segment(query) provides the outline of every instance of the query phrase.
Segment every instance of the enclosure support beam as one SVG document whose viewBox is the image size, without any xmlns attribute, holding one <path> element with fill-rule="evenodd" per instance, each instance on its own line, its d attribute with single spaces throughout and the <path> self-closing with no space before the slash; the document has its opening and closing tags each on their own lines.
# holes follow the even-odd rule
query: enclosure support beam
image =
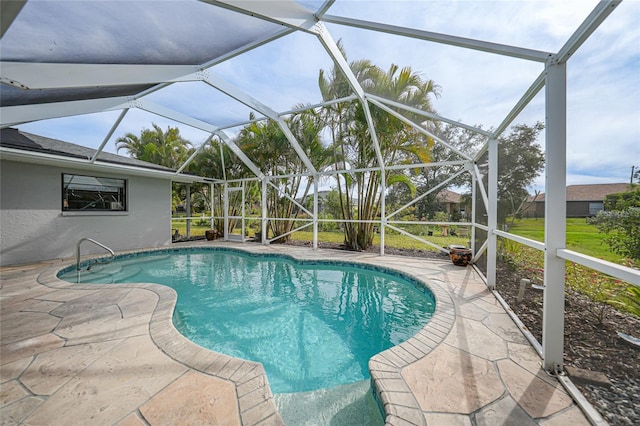
<svg viewBox="0 0 640 426">
<path fill-rule="evenodd" d="M 0 128 L 7 127 L 29 122 L 54 118 L 65 117 L 116 110 L 120 110 L 128 107 L 129 97 L 117 97 L 76 101 L 56 102 L 39 104 L 8 106 L 1 107 L 0 120 Z"/>
<path fill-rule="evenodd" d="M 487 193 L 484 186 L 482 174 L 481 174 L 477 163 L 474 163 L 473 169 L 473 173 L 474 173 L 479 184 L 477 188 L 479 191 L 486 211 L 488 212 L 489 206 L 489 201 Z"/>
<path fill-rule="evenodd" d="M 215 218 L 214 199 L 215 201 L 214 194 L 214 184 L 210 183 L 209 187 L 210 195 L 210 225 L 210 229 L 215 229 Z"/>
<path fill-rule="evenodd" d="M 68 63 L 27 62 L 1 61 L 2 74 L 1 79 L 3 83 L 12 85 L 21 89 L 31 90 L 54 89 L 65 89 L 103 86 L 134 85 L 144 85 L 172 81 L 192 81 L 196 79 L 196 72 L 198 68 L 196 65 L 176 65 L 110 64 L 74 63 L 72 72 Z"/>
<path fill-rule="evenodd" d="M 226 94 L 239 102 L 271 119 L 276 122 L 295 151 L 305 166 L 310 172 L 315 173 L 315 168 L 284 120 L 278 115 L 276 111 L 244 92 L 230 84 L 225 80 L 218 76 L 208 70 L 204 70 L 199 73 L 203 81 L 212 87 Z"/>
<path fill-rule="evenodd" d="M 263 245 L 268 245 L 267 230 L 267 217 L 268 213 L 267 208 L 267 193 L 268 177 L 264 175 L 261 182 L 262 186 L 261 211 L 261 241 Z"/>
<path fill-rule="evenodd" d="M 498 138 L 539 93 L 543 88 L 545 80 L 545 74 L 543 71 L 534 81 L 521 98 L 507 115 L 498 127 L 493 131 L 493 137 Z M 480 158 L 483 154 L 485 150 L 481 150 L 476 154 L 476 158 Z"/>
<path fill-rule="evenodd" d="M 448 183 L 465 172 L 465 170 L 461 170 L 437 185 L 432 187 L 421 195 L 414 197 L 411 201 L 394 211 L 385 218 L 388 220 L 394 216 L 404 210 L 410 207 L 425 197 L 437 191 L 442 188 L 446 188 Z"/>
<path fill-rule="evenodd" d="M 496 285 L 497 237 L 495 231 L 498 225 L 498 188 L 498 142 L 496 138 L 491 138 L 488 143 L 489 147 L 488 156 L 488 204 L 487 208 L 488 218 L 487 251 L 487 283 L 490 289 L 494 289 Z"/>
<path fill-rule="evenodd" d="M 378 101 L 374 99 L 368 99 L 368 101 L 380 108 L 421 133 L 427 136 L 433 138 L 437 142 L 443 145 L 460 156 L 461 157 L 466 160 L 471 160 L 472 158 L 435 134 L 429 131 L 425 128 L 400 114 L 388 107 L 382 102 Z"/>
<path fill-rule="evenodd" d="M 241 223 L 241 231 L 242 243 L 246 242 L 246 231 L 245 227 L 246 217 L 245 206 L 246 208 L 245 195 L 245 186 L 246 182 L 242 180 L 241 189 L 241 205 L 242 207 L 241 212 L 242 216 Z"/>
<path fill-rule="evenodd" d="M 380 219 L 381 218 L 379 233 L 380 231 L 380 255 L 384 257 L 385 245 L 385 229 L 387 221 L 386 214 L 386 202 L 385 198 L 386 192 L 386 174 L 384 170 L 381 170 L 381 182 L 380 187 L 381 195 L 380 193 L 381 201 Z"/>
<path fill-rule="evenodd" d="M 442 116 L 428 111 L 424 111 L 418 108 L 412 107 L 399 102 L 384 98 L 367 92 L 366 96 L 369 101 L 373 101 L 374 100 L 391 107 L 397 108 L 411 113 L 429 118 L 433 120 L 443 122 L 483 135 L 487 137 L 491 136 L 492 132 L 484 130 L 482 128 L 473 126 L 451 119 Z M 381 105 L 376 103 L 377 107 Z"/>
<path fill-rule="evenodd" d="M 197 147 L 191 155 L 179 168 L 176 172 L 176 174 L 180 174 L 195 158 L 210 142 L 213 138 L 215 134 L 210 134 L 206 140 L 199 146 Z"/>
<path fill-rule="evenodd" d="M 285 26 L 304 30 L 314 24 L 316 18 L 310 10 L 303 6 L 292 0 L 280 0 L 276 2 L 248 1 L 244 0 L 202 0 L 203 2 L 218 6 L 223 8 Z"/>
<path fill-rule="evenodd" d="M 397 26 L 381 23 L 332 15 L 324 15 L 321 20 L 325 22 L 392 34 L 401 36 L 469 49 L 533 61 L 540 62 L 544 62 L 550 55 L 550 53 L 536 50 L 466 38 L 444 34 Z"/>
<path fill-rule="evenodd" d="M 319 176 L 315 174 L 313 184 L 314 191 L 313 200 L 313 249 L 318 249 L 318 216 L 319 212 L 318 205 L 318 182 Z"/>
<path fill-rule="evenodd" d="M 202 130 L 206 132 L 216 134 L 234 153 L 256 176 L 261 177 L 262 173 L 257 167 L 223 131 L 212 125 L 203 121 L 197 119 L 146 100 L 140 99 L 132 100 L 128 103 L 128 108 L 138 108 L 146 111 L 178 122 L 194 128 Z"/>
<path fill-rule="evenodd" d="M 245 166 L 251 170 L 259 179 L 264 175 L 260 170 L 247 156 L 231 139 L 225 132 L 221 131 L 217 131 L 216 134 L 225 145 L 242 161 Z M 224 163 L 224 156 L 221 155 L 222 160 Z"/>
<path fill-rule="evenodd" d="M 102 152 L 105 146 L 110 139 L 117 128 L 129 110 L 130 109 L 126 108 L 122 110 L 122 111 L 116 121 L 112 126 L 110 130 L 103 140 L 101 144 L 96 151 L 90 160 L 90 163 L 94 163 L 98 157 Z"/>
<path fill-rule="evenodd" d="M 380 148 L 374 123 L 364 91 L 357 78 L 351 69 L 346 59 L 331 36 L 322 22 L 317 22 L 312 29 L 312 33 L 316 34 L 321 44 L 333 60 L 336 67 L 340 69 L 347 80 L 350 86 L 355 93 L 362 105 L 363 109 L 370 133 L 371 141 L 375 151 L 378 163 L 380 168 L 384 170 L 385 164 Z"/>
<path fill-rule="evenodd" d="M 226 181 L 224 184 L 224 201 L 223 205 L 224 213 L 223 211 L 224 223 L 223 225 L 224 229 L 224 241 L 228 241 L 229 227 L 229 218 L 228 214 L 229 208 L 229 186 Z"/>
<path fill-rule="evenodd" d="M 565 282 L 565 261 L 557 255 L 558 250 L 565 250 L 566 242 L 566 62 L 556 62 L 554 57 L 546 66 L 545 105 L 546 109 L 545 178 L 545 220 L 544 289 L 542 347 L 543 351 L 543 366 L 545 370 L 553 372 L 563 371 L 563 363 Z"/>
<path fill-rule="evenodd" d="M 187 218 L 186 223 L 186 236 L 188 239 L 191 235 L 191 187 L 189 183 L 188 183 L 184 186 L 186 186 L 186 206 L 185 206 Z"/>
<path fill-rule="evenodd" d="M 471 213 L 470 211 L 471 220 L 473 224 L 471 230 L 471 246 L 472 252 L 475 257 L 476 254 L 475 246 L 476 236 L 476 224 L 478 220 L 477 216 L 476 205 L 477 187 L 478 182 L 475 174 L 472 169 L 470 172 L 472 180 L 471 204 Z"/>
</svg>

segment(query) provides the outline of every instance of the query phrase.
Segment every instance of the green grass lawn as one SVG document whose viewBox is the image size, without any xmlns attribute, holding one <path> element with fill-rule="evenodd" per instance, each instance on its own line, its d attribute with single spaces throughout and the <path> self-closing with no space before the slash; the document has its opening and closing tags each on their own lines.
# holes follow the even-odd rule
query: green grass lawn
<svg viewBox="0 0 640 426">
<path fill-rule="evenodd" d="M 605 235 L 599 233 L 596 226 L 588 224 L 584 218 L 568 218 L 566 223 L 567 231 L 567 247 L 571 250 L 595 257 L 618 263 L 621 261 L 621 257 L 610 251 L 609 247 L 603 241 Z M 511 233 L 532 239 L 538 241 L 544 241 L 544 219 L 523 219 L 514 221 L 514 225 L 511 229 Z"/>
<path fill-rule="evenodd" d="M 208 225 L 197 225 L 195 220 L 192 220 L 191 227 L 191 236 L 204 236 L 206 230 L 210 230 L 212 228 Z M 186 221 L 172 221 L 172 229 L 177 229 L 182 236 L 186 236 Z"/>
<path fill-rule="evenodd" d="M 586 223 L 586 219 L 570 218 L 567 222 L 567 245 L 569 249 L 588 255 L 614 262 L 621 262 L 621 257 L 610 251 L 603 239 L 605 234 L 600 234 L 595 226 Z M 511 233 L 539 241 L 544 241 L 544 219 L 523 219 L 515 221 Z M 434 248 L 407 236 L 388 232 L 385 235 L 385 245 L 389 247 L 408 249 L 435 250 Z M 451 244 L 456 244 L 468 246 L 468 237 L 443 237 L 436 232 L 433 236 L 421 237 L 441 247 L 446 247 Z M 341 232 L 319 232 L 318 240 L 322 242 L 343 243 L 344 237 Z M 198 225 L 196 220 L 192 220 L 191 235 L 196 236 L 204 235 L 205 231 L 211 228 L 207 225 Z M 311 231 L 298 231 L 291 236 L 293 240 L 312 241 L 313 236 Z M 172 221 L 172 229 L 178 229 L 181 235 L 186 235 L 186 221 Z M 379 246 L 380 240 L 377 233 L 374 237 L 374 244 Z M 249 236 L 253 236 L 253 231 L 249 230 Z"/>
<path fill-rule="evenodd" d="M 385 246 L 396 248 L 410 249 L 431 250 L 435 251 L 436 249 L 428 245 L 409 237 L 395 233 L 387 232 L 385 236 Z M 468 246 L 468 238 L 464 237 L 442 236 L 435 232 L 435 236 L 421 237 L 435 244 L 439 247 L 446 247 L 452 244 L 463 245 Z M 318 232 L 318 241 L 342 244 L 344 241 L 344 236 L 342 232 Z M 211 229 L 209 225 L 199 225 L 197 220 L 192 220 L 191 227 L 191 236 L 203 236 L 206 230 Z M 292 234 L 292 239 L 302 241 L 312 241 L 314 234 L 310 231 L 299 231 Z M 179 233 L 184 236 L 186 235 L 186 220 L 177 220 L 172 222 L 172 229 L 178 229 Z M 379 246 L 380 242 L 379 233 L 374 236 L 374 244 Z M 254 231 L 247 226 L 249 236 L 253 237 Z M 237 228 L 235 233 L 239 233 L 239 228 Z"/>
<path fill-rule="evenodd" d="M 567 286 L 587 296 L 594 302 L 592 306 L 594 312 L 604 314 L 606 304 L 611 304 L 612 299 L 619 303 L 616 308 L 631 312 L 635 303 L 621 296 L 621 293 L 628 285 L 602 273 L 597 273 L 593 270 L 567 261 L 566 282 Z M 604 234 L 599 233 L 596 226 L 588 224 L 585 219 L 571 218 L 566 220 L 567 238 L 567 246 L 570 250 L 617 263 L 622 263 L 623 259 L 618 255 L 610 251 L 608 246 L 603 242 Z M 509 263 L 515 268 L 523 271 L 531 277 L 536 277 L 538 282 L 542 283 L 542 252 L 533 249 L 517 250 L 509 250 L 508 246 L 504 257 L 511 259 Z M 517 235 L 540 241 L 544 240 L 544 219 L 523 219 L 515 222 L 510 231 Z"/>
<path fill-rule="evenodd" d="M 436 251 L 435 248 L 407 236 L 398 234 L 385 233 L 385 246 L 395 248 L 410 249 L 431 250 Z M 422 238 L 435 244 L 439 247 L 446 247 L 452 244 L 463 245 L 468 246 L 468 238 L 448 236 L 435 235 Z M 318 241 L 343 244 L 345 235 L 341 232 L 318 232 Z M 292 239 L 303 241 L 312 241 L 314 234 L 310 231 L 299 231 L 292 234 Z M 373 241 L 374 245 L 380 245 L 380 235 L 376 234 Z"/>
<path fill-rule="evenodd" d="M 200 219 L 193 219 L 191 222 L 191 229 L 190 236 L 204 236 L 206 231 L 212 229 L 207 219 L 207 224 L 203 225 Z M 177 229 L 182 236 L 186 236 L 186 220 L 173 220 L 171 225 L 173 230 Z M 246 231 L 248 231 L 248 236 L 253 237 L 254 235 L 254 230 L 249 227 L 252 223 L 254 225 L 258 221 L 254 219 L 247 219 L 246 224 Z M 235 229 L 231 233 L 240 235 L 241 231 L 240 224 L 238 224 Z M 174 216 L 175 218 L 180 216 Z"/>
</svg>

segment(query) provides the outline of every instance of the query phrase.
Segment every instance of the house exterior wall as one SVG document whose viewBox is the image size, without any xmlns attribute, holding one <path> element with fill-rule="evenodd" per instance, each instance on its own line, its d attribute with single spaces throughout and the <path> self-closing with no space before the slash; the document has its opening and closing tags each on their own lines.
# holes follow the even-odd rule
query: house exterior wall
<svg viewBox="0 0 640 426">
<path fill-rule="evenodd" d="M 602 205 L 602 201 L 567 201 L 566 206 L 566 218 L 584 218 L 594 216 L 596 214 L 591 212 L 591 205 Z M 530 218 L 544 218 L 545 213 L 544 209 L 545 201 L 536 201 L 527 207 L 523 212 L 523 217 Z"/>
<path fill-rule="evenodd" d="M 604 200 L 608 195 L 618 193 L 629 191 L 632 189 L 632 185 L 625 183 L 613 183 L 611 184 L 573 185 L 567 186 L 567 193 L 566 216 L 572 218 L 583 218 L 596 216 L 599 211 L 604 210 Z M 536 197 L 536 201 L 529 203 L 523 211 L 523 217 L 532 218 L 544 218 L 544 193 L 540 198 Z"/>
<path fill-rule="evenodd" d="M 146 177 L 120 175 L 61 167 L 57 167 L 8 161 L 0 161 L 0 266 L 75 256 L 76 243 L 83 237 L 92 238 L 115 250 L 122 250 L 165 245 L 171 243 L 171 181 Z M 128 207 L 126 212 L 62 212 L 62 173 L 121 178 L 127 179 L 127 193 Z M 82 254 L 105 252 L 104 250 L 90 243 L 83 243 Z"/>
<path fill-rule="evenodd" d="M 526 218 L 544 218 L 545 212 L 545 206 L 544 201 L 535 201 L 535 202 L 528 204 L 522 212 L 522 216 Z"/>
<path fill-rule="evenodd" d="M 567 214 L 567 217 L 574 217 L 572 218 L 581 217 L 586 217 L 590 216 L 589 213 L 589 201 L 568 201 L 566 210 Z"/>
</svg>

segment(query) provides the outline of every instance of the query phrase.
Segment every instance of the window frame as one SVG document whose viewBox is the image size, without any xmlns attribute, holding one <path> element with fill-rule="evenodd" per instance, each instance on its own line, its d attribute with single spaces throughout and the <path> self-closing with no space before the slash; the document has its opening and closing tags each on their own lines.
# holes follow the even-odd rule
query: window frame
<svg viewBox="0 0 640 426">
<path fill-rule="evenodd" d="M 128 192 L 129 180 L 125 178 L 115 177 L 100 176 L 89 174 L 69 173 L 63 172 L 61 175 L 61 210 L 63 215 L 84 214 L 90 215 L 93 214 L 127 214 L 129 209 Z M 86 178 L 91 178 L 95 179 L 102 184 L 99 179 L 107 179 L 111 181 L 116 181 L 117 185 L 113 185 L 118 188 L 118 201 L 104 201 L 110 203 L 109 208 L 72 208 L 69 203 L 68 190 L 65 186 L 65 177 L 72 176 L 71 181 L 76 176 Z M 121 203 L 120 208 L 113 208 L 113 203 Z M 88 190 L 86 192 L 100 193 L 99 190 L 92 191 Z"/>
<path fill-rule="evenodd" d="M 590 216 L 595 216 L 600 211 L 604 211 L 604 202 L 602 201 L 589 201 L 588 204 L 588 212 Z"/>
</svg>

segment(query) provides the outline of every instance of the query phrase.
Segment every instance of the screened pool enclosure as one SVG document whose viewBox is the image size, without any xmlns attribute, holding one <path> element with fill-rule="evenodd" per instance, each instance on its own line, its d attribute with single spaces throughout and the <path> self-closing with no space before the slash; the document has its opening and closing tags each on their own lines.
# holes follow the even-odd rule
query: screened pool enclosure
<svg viewBox="0 0 640 426">
<path fill-rule="evenodd" d="M 98 152 L 110 149 L 130 117 L 139 129 L 155 120 L 165 120 L 184 129 L 195 129 L 201 139 L 192 155 L 175 172 L 174 182 L 205 184 L 211 200 L 221 200 L 209 210 L 219 215 L 186 218 L 221 222 L 225 239 L 233 238 L 228 225 L 236 222 L 242 238 L 248 222 L 258 223 L 263 245 L 300 230 L 312 231 L 312 247 L 318 248 L 318 229 L 325 224 L 368 226 L 379 237 L 380 255 L 385 255 L 385 234 L 402 234 L 436 250 L 444 249 L 410 226 L 454 226 L 465 231 L 476 262 L 482 264 L 488 287 L 496 287 L 497 239 L 511 240 L 544 252 L 544 317 L 542 345 L 537 347 L 544 360 L 545 369 L 552 372 L 563 370 L 563 329 L 565 261 L 574 262 L 640 286 L 638 271 L 566 249 L 567 77 L 572 57 L 622 2 L 601 1 L 571 26 L 571 33 L 559 48 L 538 50 L 517 45 L 535 43 L 535 37 L 518 37 L 517 28 L 511 28 L 514 43 L 477 40 L 471 28 L 457 36 L 446 31 L 429 31 L 428 19 L 412 27 L 388 14 L 371 20 L 366 3 L 333 1 L 182 1 L 158 2 L 2 1 L 2 86 L 1 127 L 19 127 L 46 120 L 88 115 L 92 120 L 109 123 L 96 146 Z M 404 55 L 398 66 L 411 66 L 427 57 L 449 65 L 449 72 L 460 78 L 480 81 L 506 64 L 517 64 L 517 74 L 505 77 L 524 82 L 518 98 L 504 99 L 497 82 L 492 95 L 497 106 L 508 104 L 499 121 L 480 125 L 460 119 L 456 112 L 439 113 L 416 104 L 412 96 L 396 97 L 373 90 L 351 60 L 359 57 L 366 42 L 377 43 L 381 36 L 387 39 L 380 49 L 396 43 Z M 529 107 L 543 110 L 545 170 L 545 243 L 517 236 L 498 227 L 498 174 L 499 140 Z M 367 152 L 367 161 L 318 163 L 295 123 L 303 113 L 326 117 L 318 134 L 335 140 L 343 129 L 328 112 L 351 108 L 359 117 L 361 139 L 351 148 Z M 469 211 L 455 221 L 399 217 L 422 199 L 443 191 L 460 175 L 470 183 Z M 265 169 L 236 143 L 236 136 L 251 125 L 274 127 L 284 139 L 279 149 L 288 152 L 297 168 L 292 173 L 276 166 Z M 345 191 L 344 197 L 372 197 L 376 210 L 372 216 L 357 213 L 347 218 L 324 218 L 320 213 L 320 191 L 328 186 Z M 431 156 L 390 157 L 384 128 L 391 120 L 413 138 L 448 152 L 447 160 L 437 161 Z M 397 177 L 435 168 L 446 169 L 451 176 L 412 195 L 410 201 L 391 205 L 386 198 Z M 437 131 L 440 124 L 463 130 L 484 142 L 479 150 L 463 151 Z M 199 155 L 214 152 L 218 175 L 196 175 L 186 172 Z M 317 96 L 318 76 L 302 77 L 306 63 L 325 70 L 325 77 L 340 88 Z M 416 8 L 418 14 L 447 14 L 447 2 L 399 2 L 397 7 Z M 19 152 L 2 147 L 3 159 L 17 159 L 27 155 L 55 160 L 55 154 Z M 289 210 L 267 209 L 271 199 L 288 200 Z M 460 70 L 455 62 L 467 54 L 475 65 Z M 277 234 L 274 223 L 292 221 L 290 214 L 296 214 L 292 226 Z M 496 59 L 495 69 L 482 74 L 485 58 Z M 473 101 L 462 96 L 457 102 L 461 109 L 473 109 Z M 291 74 L 290 79 L 268 74 L 275 66 Z M 97 154 L 89 160 L 76 159 L 77 163 L 98 164 Z M 359 194 L 347 193 L 357 181 L 362 185 Z M 376 47 L 367 59 L 376 62 Z M 306 202 L 299 195 L 308 187 Z M 294 180 L 300 189 L 291 193 Z"/>
</svg>

